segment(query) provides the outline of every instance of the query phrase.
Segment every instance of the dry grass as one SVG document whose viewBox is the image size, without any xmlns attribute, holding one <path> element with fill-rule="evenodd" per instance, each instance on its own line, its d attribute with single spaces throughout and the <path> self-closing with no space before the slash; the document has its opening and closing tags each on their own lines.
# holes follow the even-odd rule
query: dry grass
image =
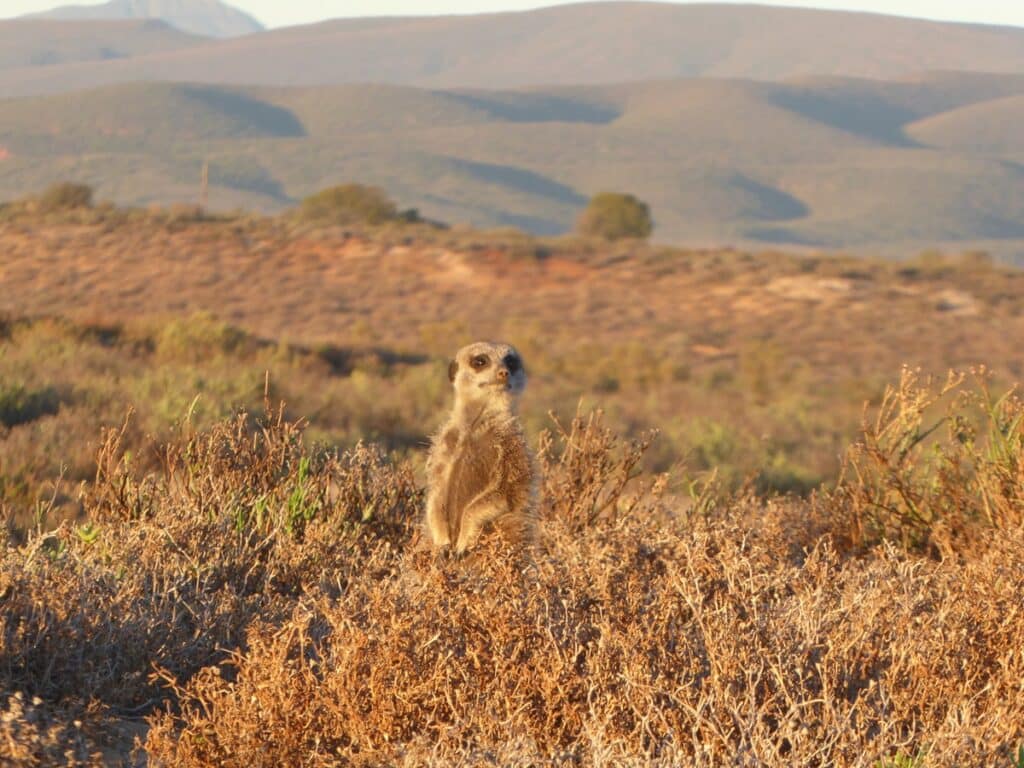
<svg viewBox="0 0 1024 768">
<path fill-rule="evenodd" d="M 861 440 L 848 451 L 843 475 L 834 491 L 826 496 L 829 507 L 847 513 L 853 545 L 871 544 L 885 538 L 897 539 L 906 547 L 930 550 L 947 558 L 963 547 L 961 539 L 972 536 L 980 522 L 1004 531 L 1024 528 L 1024 405 L 1014 389 L 997 398 L 992 396 L 985 369 L 973 372 L 975 387 L 965 387 L 965 374 L 950 375 L 941 387 L 920 380 L 919 373 L 905 368 L 898 385 L 887 389 L 874 420 L 864 423 Z M 931 439 L 942 428 L 946 431 L 945 440 Z"/>
<path fill-rule="evenodd" d="M 276 766 L 281 765 L 531 765 L 1024 766 L 1024 432 L 1020 397 L 1007 386 L 1023 370 L 1021 273 L 934 257 L 903 265 L 639 248 L 618 254 L 584 243 L 498 242 L 480 234 L 405 243 L 399 230 L 357 234 L 291 231 L 280 220 L 178 221 L 96 210 L 0 224 L 0 241 L 11 245 L 3 276 L 10 317 L 0 324 L 0 583 L 0 765 Z M 466 560 L 437 562 L 420 544 L 422 441 L 447 402 L 443 356 L 468 336 L 510 336 L 523 351 L 533 376 L 524 415 L 544 473 L 540 544 L 525 564 L 492 542 Z M 927 375 L 982 360 L 994 366 L 944 380 Z M 903 362 L 914 363 L 893 386 L 884 385 Z M 17 317 L 60 311 L 78 318 Z"/>
<path fill-rule="evenodd" d="M 204 427 L 241 409 L 259 409 L 267 370 L 273 397 L 286 401 L 289 417 L 309 420 L 308 438 L 345 448 L 370 439 L 398 456 L 422 463 L 422 447 L 448 402 L 443 366 L 452 349 L 480 337 L 512 339 L 524 354 L 532 379 L 522 415 L 535 434 L 548 423 L 548 410 L 569 419 L 582 396 L 588 406 L 601 404 L 609 427 L 630 440 L 657 426 L 660 436 L 644 457 L 645 470 L 673 470 L 680 485 L 713 473 L 729 491 L 751 482 L 759 493 L 807 493 L 837 477 L 844 448 L 857 434 L 864 402 L 879 403 L 886 384 L 905 363 L 928 375 L 988 363 L 996 386 L 1005 387 L 1024 376 L 1024 273 L 997 267 L 974 255 L 960 259 L 931 253 L 907 263 L 719 251 L 692 251 L 569 240 L 535 240 L 520 234 L 438 230 L 413 226 L 342 230 L 296 227 L 291 220 L 240 216 L 180 221 L 167 213 L 95 208 L 44 215 L 10 210 L 0 217 L 0 246 L 5 254 L 0 309 L 11 314 L 0 330 L 0 494 L 25 523 L 52 497 L 58 476 L 62 516 L 80 515 L 76 486 L 92 477 L 95 435 L 135 410 L 128 446 L 145 462 L 147 440 L 164 441 L 195 400 L 194 422 Z"/>
<path fill-rule="evenodd" d="M 275 412 L 257 421 L 243 415 L 198 432 L 188 427 L 163 451 L 160 471 L 138 473 L 120 450 L 121 431 L 108 432 L 99 454 L 99 476 L 86 502 L 89 523 L 42 532 L 4 550 L 0 685 L 8 694 L 3 760 L 75 765 L 100 749 L 124 720 L 148 712 L 149 731 L 140 745 L 153 766 L 662 764 L 727 765 L 1011 765 L 1024 741 L 1024 604 L 1024 528 L 1020 514 L 1024 444 L 1004 419 L 1020 409 L 1011 396 L 983 415 L 975 443 L 934 435 L 933 452 L 949 465 L 964 445 L 985 457 L 956 497 L 976 510 L 1004 498 L 1017 516 L 961 514 L 955 522 L 965 533 L 933 548 L 915 518 L 892 518 L 872 548 L 861 535 L 880 498 L 904 495 L 906 476 L 889 472 L 890 453 L 876 450 L 895 414 L 913 414 L 938 394 L 907 375 L 849 455 L 853 466 L 835 492 L 808 501 L 702 497 L 689 505 L 667 494 L 663 480 L 636 472 L 647 441 L 621 444 L 596 414 L 583 414 L 539 440 L 545 483 L 541 543 L 524 568 L 493 540 L 469 560 L 437 561 L 417 544 L 422 498 L 408 466 L 393 466 L 368 445 L 340 455 L 303 449 L 299 430 Z M 929 460 L 910 451 L 906 472 L 931 473 Z M 962 398 L 950 418 L 963 423 L 978 416 Z"/>
</svg>

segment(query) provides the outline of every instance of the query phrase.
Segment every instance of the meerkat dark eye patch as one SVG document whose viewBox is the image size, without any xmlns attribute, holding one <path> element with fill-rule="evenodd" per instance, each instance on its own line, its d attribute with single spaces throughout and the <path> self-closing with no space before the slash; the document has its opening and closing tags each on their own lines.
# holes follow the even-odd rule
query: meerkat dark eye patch
<svg viewBox="0 0 1024 768">
<path fill-rule="evenodd" d="M 508 354 L 504 359 L 504 363 L 510 373 L 513 374 L 517 373 L 522 367 L 521 362 L 517 356 L 513 354 Z"/>
<path fill-rule="evenodd" d="M 471 365 L 474 369 L 479 371 L 485 369 L 490 363 L 490 358 L 486 355 L 477 355 L 471 359 Z"/>
</svg>

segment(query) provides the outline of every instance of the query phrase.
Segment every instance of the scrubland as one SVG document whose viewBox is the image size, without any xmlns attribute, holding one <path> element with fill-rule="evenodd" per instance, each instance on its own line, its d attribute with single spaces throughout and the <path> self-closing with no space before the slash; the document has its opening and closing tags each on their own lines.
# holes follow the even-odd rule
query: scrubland
<svg viewBox="0 0 1024 768">
<path fill-rule="evenodd" d="M 7 520 L 0 572 L 0 762 L 13 765 L 589 765 L 1024 766 L 1024 406 L 1012 388 L 1024 364 L 1024 277 L 978 257 L 921 256 L 902 263 L 803 255 L 697 252 L 415 227 L 315 231 L 288 220 L 100 210 L 52 216 L 7 210 L 1 217 L 0 434 L 0 498 Z M 518 554 L 491 540 L 465 561 L 437 560 L 420 542 L 423 449 L 447 402 L 446 355 L 470 338 L 498 335 L 519 345 L 531 374 L 523 411 L 544 478 L 537 550 Z"/>
</svg>

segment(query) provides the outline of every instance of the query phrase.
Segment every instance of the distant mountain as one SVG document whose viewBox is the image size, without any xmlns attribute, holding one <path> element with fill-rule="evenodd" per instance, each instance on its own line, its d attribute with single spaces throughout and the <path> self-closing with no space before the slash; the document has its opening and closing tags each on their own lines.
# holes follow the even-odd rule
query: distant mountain
<svg viewBox="0 0 1024 768">
<path fill-rule="evenodd" d="M 105 4 L 94 6 L 72 5 L 33 15 L 31 17 L 65 20 L 160 19 L 180 30 L 198 35 L 220 38 L 237 37 L 261 32 L 264 28 L 257 20 L 241 11 L 217 0 L 111 0 Z"/>
<path fill-rule="evenodd" d="M 545 235 L 568 231 L 590 195 L 605 189 L 630 191 L 650 203 L 656 222 L 655 238 L 676 243 L 913 253 L 929 247 L 978 248 L 1024 258 L 1024 141 L 1016 128 L 1024 118 L 1024 75 L 947 74 L 886 81 L 824 77 L 778 84 L 724 79 L 692 79 L 599 86 L 553 87 L 505 91 L 421 89 L 403 86 L 357 85 L 283 89 L 174 84 L 129 84 L 70 94 L 0 101 L 0 200 L 16 197 L 67 178 L 96 184 L 100 197 L 137 205 L 195 199 L 202 162 L 208 161 L 213 206 L 281 210 L 319 188 L 349 180 L 382 185 L 405 207 L 415 207 L 431 218 L 485 227 L 514 226 Z"/>
<path fill-rule="evenodd" d="M 153 80 L 245 85 L 305 86 L 372 82 L 437 87 L 507 88 L 564 84 L 588 84 L 704 76 L 773 80 L 828 75 L 887 79 L 930 70 L 1024 73 L 1024 29 L 934 22 L 871 14 L 747 5 L 604 2 L 561 6 L 526 12 L 437 17 L 352 19 L 268 31 L 243 38 L 130 59 L 0 74 L 0 94 L 21 95 L 72 90 L 120 82 Z M 214 0 L 189 0 L 187 8 L 204 8 Z M 154 0 L 147 7 L 158 10 Z"/>
<path fill-rule="evenodd" d="M 207 39 L 182 32 L 159 20 L 133 20 L 73 22 L 32 19 L 0 20 L 0 71 L 22 69 L 31 70 L 42 67 L 121 59 L 141 55 L 162 53 L 199 44 Z"/>
</svg>

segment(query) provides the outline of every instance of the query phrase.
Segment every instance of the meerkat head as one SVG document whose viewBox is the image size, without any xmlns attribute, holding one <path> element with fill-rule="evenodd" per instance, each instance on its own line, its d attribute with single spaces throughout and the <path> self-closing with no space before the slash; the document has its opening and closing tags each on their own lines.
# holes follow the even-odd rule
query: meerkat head
<svg viewBox="0 0 1024 768">
<path fill-rule="evenodd" d="M 512 345 L 498 342 L 478 342 L 461 348 L 449 365 L 449 378 L 454 387 L 457 401 L 462 403 L 481 402 L 511 403 L 524 390 L 526 383 L 526 373 L 521 356 Z"/>
</svg>

